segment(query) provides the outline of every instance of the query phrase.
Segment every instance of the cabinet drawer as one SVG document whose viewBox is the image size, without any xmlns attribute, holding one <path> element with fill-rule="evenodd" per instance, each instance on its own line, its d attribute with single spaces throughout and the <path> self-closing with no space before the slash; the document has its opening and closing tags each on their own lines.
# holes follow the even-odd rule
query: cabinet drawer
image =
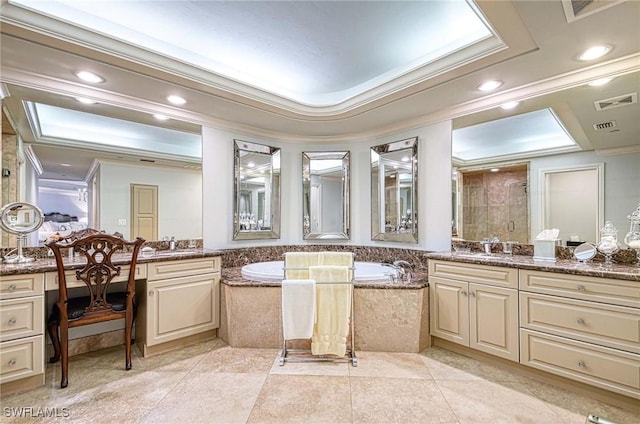
<svg viewBox="0 0 640 424">
<path fill-rule="evenodd" d="M 76 269 L 66 270 L 65 273 L 67 284 L 67 288 L 85 287 L 85 283 L 83 281 L 76 279 Z M 58 290 L 59 284 L 57 271 L 46 272 L 46 291 L 54 290 Z M 147 274 L 147 268 L 146 264 L 136 264 L 135 279 L 137 280 L 146 278 Z M 127 281 L 130 265 L 123 265 L 121 268 L 121 275 L 117 277 L 111 282 L 123 282 Z"/>
<path fill-rule="evenodd" d="M 519 277 L 520 290 L 528 291 L 545 294 L 556 295 L 619 305 L 640 308 L 640 283 L 632 281 L 555 273 L 521 269 Z"/>
<path fill-rule="evenodd" d="M 44 288 L 44 273 L 35 273 L 33 274 L 25 274 L 2 276 L 0 279 L 0 299 L 7 299 L 30 296 L 39 295 L 43 294 Z"/>
<path fill-rule="evenodd" d="M 151 263 L 148 264 L 148 281 L 172 278 L 190 276 L 204 274 L 215 273 L 220 271 L 220 257 L 203 258 L 183 260 L 175 260 Z"/>
<path fill-rule="evenodd" d="M 35 296 L 33 297 L 5 300 L 0 301 L 0 342 L 26 337 L 43 334 L 44 325 L 43 296 Z"/>
<path fill-rule="evenodd" d="M 40 335 L 28 338 L 5 342 L 0 343 L 0 383 L 4 383 L 44 373 L 44 351 L 43 346 L 44 336 Z"/>
<path fill-rule="evenodd" d="M 640 399 L 640 355 L 629 353 L 554 336 L 539 333 L 521 328 L 521 363 L 539 369 L 629 396 Z"/>
<path fill-rule="evenodd" d="M 466 281 L 470 282 L 517 289 L 518 283 L 518 270 L 514 268 L 510 268 L 472 264 L 448 261 L 428 260 L 429 276 L 435 276 Z"/>
<path fill-rule="evenodd" d="M 631 308 L 578 300 L 520 292 L 520 325 L 527 328 L 550 333 L 631 352 L 640 353 L 640 310 Z"/>
</svg>

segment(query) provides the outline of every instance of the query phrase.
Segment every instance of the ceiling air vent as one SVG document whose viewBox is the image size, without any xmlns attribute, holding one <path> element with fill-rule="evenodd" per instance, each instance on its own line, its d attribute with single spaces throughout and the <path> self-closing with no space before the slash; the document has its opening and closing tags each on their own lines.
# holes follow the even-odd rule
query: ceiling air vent
<svg viewBox="0 0 640 424">
<path fill-rule="evenodd" d="M 567 21 L 568 22 L 572 22 L 576 20 L 595 13 L 622 2 L 623 0 L 561 0 Z"/>
<path fill-rule="evenodd" d="M 601 111 L 624 106 L 637 103 L 637 93 L 630 93 L 632 94 L 627 94 L 608 99 L 600 100 L 594 102 L 596 110 Z"/>
<path fill-rule="evenodd" d="M 155 160 L 148 159 L 144 159 L 142 158 L 138 160 L 141 162 L 154 163 L 155 163 Z"/>
<path fill-rule="evenodd" d="M 597 124 L 593 124 L 594 129 L 596 130 L 600 130 L 611 129 L 615 127 L 616 127 L 616 121 L 614 120 L 610 121 Z"/>
</svg>

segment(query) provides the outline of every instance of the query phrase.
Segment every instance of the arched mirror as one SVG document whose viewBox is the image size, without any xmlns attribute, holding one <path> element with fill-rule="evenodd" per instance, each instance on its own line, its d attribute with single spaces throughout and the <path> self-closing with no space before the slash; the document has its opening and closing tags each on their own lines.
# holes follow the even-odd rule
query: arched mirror
<svg viewBox="0 0 640 424">
<path fill-rule="evenodd" d="M 350 239 L 350 207 L 349 203 L 350 179 L 350 151 L 342 151 L 338 152 L 302 152 L 303 182 L 303 239 Z"/>
<path fill-rule="evenodd" d="M 280 149 L 264 145 L 238 140 L 234 140 L 234 227 L 233 240 L 262 239 L 276 239 L 280 237 Z"/>
<path fill-rule="evenodd" d="M 372 240 L 416 243 L 418 242 L 417 209 L 417 193 L 418 139 L 416 137 L 371 147 L 371 182 L 372 186 L 371 209 Z"/>
<path fill-rule="evenodd" d="M 36 206 L 32 204 L 24 202 L 16 202 L 5 205 L 0 211 L 0 225 L 4 231 L 17 235 L 17 251 L 16 256 L 5 258 L 5 262 L 12 263 L 21 263 L 33 261 L 35 259 L 23 256 L 22 251 L 22 247 L 27 234 L 37 230 L 43 223 L 44 217 L 42 211 Z"/>
</svg>

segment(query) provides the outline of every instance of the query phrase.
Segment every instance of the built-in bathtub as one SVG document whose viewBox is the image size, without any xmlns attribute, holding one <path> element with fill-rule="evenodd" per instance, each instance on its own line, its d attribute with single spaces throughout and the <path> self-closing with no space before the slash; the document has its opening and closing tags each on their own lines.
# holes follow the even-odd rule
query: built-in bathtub
<svg viewBox="0 0 640 424">
<path fill-rule="evenodd" d="M 241 275 L 245 278 L 257 281 L 281 281 L 284 277 L 284 261 L 272 261 L 268 262 L 259 262 L 246 265 L 241 268 Z M 354 275 L 354 281 L 359 282 L 388 282 L 397 276 L 396 270 L 388 266 L 373 262 L 359 262 L 355 261 L 354 266 L 355 270 Z"/>
</svg>

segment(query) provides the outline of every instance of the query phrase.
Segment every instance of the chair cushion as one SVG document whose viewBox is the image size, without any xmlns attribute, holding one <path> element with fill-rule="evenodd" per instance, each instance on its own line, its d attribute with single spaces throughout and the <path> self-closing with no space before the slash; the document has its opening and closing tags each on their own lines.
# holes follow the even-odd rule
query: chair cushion
<svg viewBox="0 0 640 424">
<path fill-rule="evenodd" d="M 67 302 L 67 312 L 69 321 L 75 320 L 83 316 L 86 308 L 90 302 L 90 297 L 87 296 L 83 297 L 70 298 Z M 107 300 L 111 305 L 111 310 L 118 312 L 124 312 L 126 308 L 126 300 L 127 296 L 126 292 L 107 293 Z M 59 323 L 59 311 L 57 303 L 53 305 L 52 312 L 48 320 L 49 323 Z M 136 315 L 137 306 L 134 297 L 133 308 L 133 314 Z"/>
</svg>

